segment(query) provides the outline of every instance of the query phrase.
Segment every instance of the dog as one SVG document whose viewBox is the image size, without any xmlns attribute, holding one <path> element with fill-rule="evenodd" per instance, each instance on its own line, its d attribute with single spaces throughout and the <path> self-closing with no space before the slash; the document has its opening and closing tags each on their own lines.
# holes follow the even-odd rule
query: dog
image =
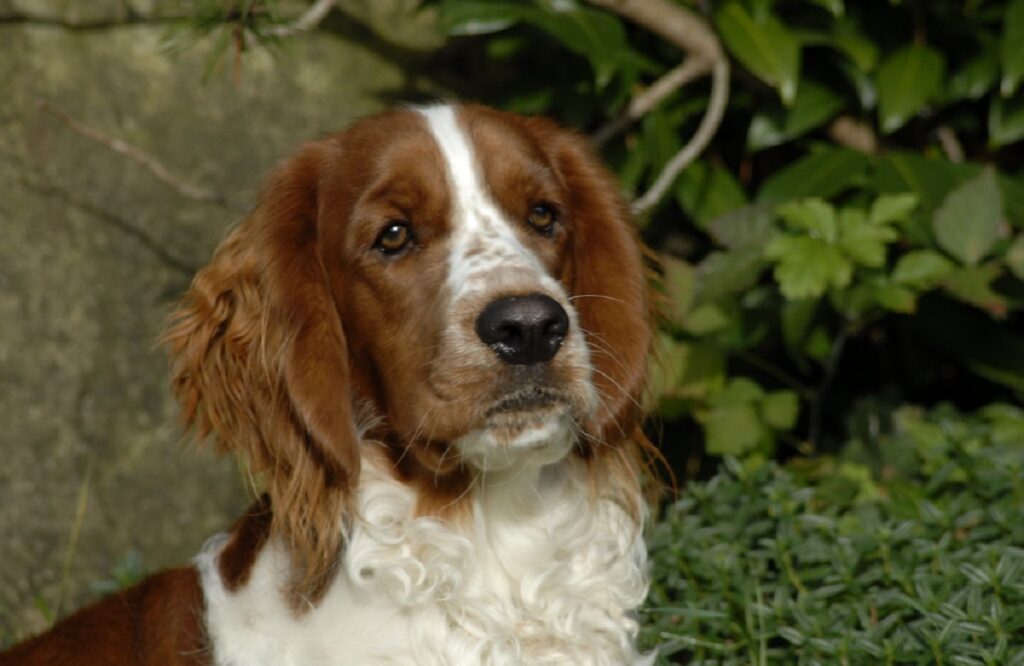
<svg viewBox="0 0 1024 666">
<path fill-rule="evenodd" d="M 471 104 L 399 108 L 358 121 L 343 132 L 307 145 L 272 173 L 253 212 L 231 231 L 181 300 L 162 337 L 170 351 L 172 383 L 186 426 L 221 450 L 242 456 L 265 493 L 229 531 L 210 540 L 190 566 L 165 571 L 65 619 L 48 632 L 0 654 L 0 665 L 329 666 L 383 664 L 648 664 L 652 657 L 638 653 L 636 610 L 647 594 L 644 487 L 654 449 L 642 432 L 641 398 L 651 337 L 651 302 L 640 244 L 616 182 L 579 136 L 545 119 L 525 117 Z"/>
</svg>

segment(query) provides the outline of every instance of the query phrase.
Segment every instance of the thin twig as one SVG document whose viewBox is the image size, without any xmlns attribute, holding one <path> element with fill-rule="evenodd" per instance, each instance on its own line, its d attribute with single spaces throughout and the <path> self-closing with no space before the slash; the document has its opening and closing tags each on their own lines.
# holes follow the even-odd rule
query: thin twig
<svg viewBox="0 0 1024 666">
<path fill-rule="evenodd" d="M 599 147 L 621 132 L 632 123 L 657 107 L 660 102 L 679 89 L 708 72 L 711 64 L 705 59 L 698 56 L 691 56 L 669 71 L 632 99 L 625 112 L 604 126 L 592 135 L 592 141 Z"/>
<path fill-rule="evenodd" d="M 641 214 L 653 207 L 665 194 L 681 171 L 705 149 L 720 125 L 728 99 L 730 74 L 729 63 L 714 32 L 704 19 L 694 12 L 669 0 L 590 0 L 591 3 L 619 14 L 667 40 L 688 53 L 683 63 L 674 70 L 676 80 L 691 81 L 700 74 L 684 69 L 689 61 L 695 62 L 691 66 L 695 71 L 701 64 L 705 72 L 710 70 L 712 77 L 711 97 L 704 115 L 693 137 L 670 159 L 649 190 L 632 204 L 633 213 Z M 663 96 L 655 100 L 655 104 L 670 93 L 673 79 L 669 79 L 663 84 L 667 91 L 660 88 L 657 92 Z"/>
<path fill-rule="evenodd" d="M 963 147 L 956 134 L 952 128 L 947 125 L 940 125 L 935 132 L 943 151 L 950 162 L 959 164 L 964 162 L 965 156 Z"/>
<path fill-rule="evenodd" d="M 288 37 L 299 33 L 308 32 L 316 28 L 326 17 L 334 7 L 336 0 L 316 0 L 301 16 L 292 23 L 282 26 L 277 27 L 270 31 L 270 34 L 276 37 Z"/>
<path fill-rule="evenodd" d="M 26 188 L 44 196 L 58 199 L 63 203 L 80 211 L 116 229 L 137 242 L 156 257 L 164 265 L 187 276 L 191 277 L 199 268 L 173 255 L 165 248 L 166 244 L 152 237 L 126 220 L 110 212 L 81 199 L 58 187 L 37 182 L 21 177 L 20 182 Z"/>
<path fill-rule="evenodd" d="M 765 373 L 770 375 L 779 382 L 787 386 L 797 393 L 801 398 L 809 401 L 813 399 L 813 390 L 811 389 L 796 378 L 781 368 L 751 352 L 740 352 L 737 357 Z"/>
<path fill-rule="evenodd" d="M 161 26 L 171 25 L 191 18 L 189 14 L 152 16 L 142 16 L 129 8 L 125 14 L 119 17 L 103 17 L 95 19 L 71 20 L 59 16 L 37 15 L 25 12 L 3 13 L 0 17 L 0 26 L 14 25 L 43 26 L 55 27 L 65 30 L 87 32 L 104 30 L 128 26 L 156 25 Z"/>
<path fill-rule="evenodd" d="M 88 501 L 94 459 L 90 456 L 86 465 L 85 472 L 80 483 L 76 498 L 74 516 L 61 570 L 61 575 L 56 602 L 53 612 L 53 621 L 60 617 L 67 594 L 71 576 L 71 572 L 78 549 L 78 543 L 85 517 Z"/>
<path fill-rule="evenodd" d="M 137 147 L 115 137 L 111 137 L 100 131 L 85 125 L 43 99 L 38 99 L 37 104 L 40 109 L 56 117 L 70 130 L 93 141 L 101 144 L 135 162 L 147 170 L 159 180 L 183 196 L 194 200 L 213 203 L 220 205 L 226 205 L 225 197 L 218 193 L 188 184 L 173 174 L 157 160 Z"/>
<path fill-rule="evenodd" d="M 824 368 L 824 374 L 814 397 L 811 401 L 809 421 L 809 440 L 814 452 L 819 452 L 821 448 L 820 436 L 821 436 L 824 401 L 835 377 L 847 341 L 857 327 L 850 323 L 843 323 L 834 341 Z"/>
<path fill-rule="evenodd" d="M 840 115 L 829 124 L 827 131 L 829 137 L 839 145 L 854 149 L 865 153 L 872 154 L 876 153 L 878 149 L 878 139 L 870 124 L 863 121 L 847 115 Z"/>
</svg>

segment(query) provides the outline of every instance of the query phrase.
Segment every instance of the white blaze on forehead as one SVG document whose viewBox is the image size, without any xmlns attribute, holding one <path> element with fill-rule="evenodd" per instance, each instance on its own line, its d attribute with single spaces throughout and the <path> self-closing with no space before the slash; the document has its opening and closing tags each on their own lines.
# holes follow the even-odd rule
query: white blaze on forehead
<svg viewBox="0 0 1024 666">
<path fill-rule="evenodd" d="M 444 158 L 452 200 L 452 233 L 448 280 L 453 296 L 457 297 L 477 285 L 483 286 L 480 276 L 500 267 L 530 272 L 539 285 L 551 287 L 553 282 L 536 256 L 520 242 L 510 222 L 489 194 L 470 139 L 459 122 L 455 109 L 448 104 L 419 108 Z"/>
</svg>

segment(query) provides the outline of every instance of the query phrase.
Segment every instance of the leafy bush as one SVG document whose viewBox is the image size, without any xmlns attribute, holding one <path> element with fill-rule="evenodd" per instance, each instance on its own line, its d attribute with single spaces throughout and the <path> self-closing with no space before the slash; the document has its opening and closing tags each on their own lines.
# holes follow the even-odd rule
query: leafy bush
<svg viewBox="0 0 1024 666">
<path fill-rule="evenodd" d="M 1024 446 L 1024 412 L 1017 408 L 993 406 L 970 418 L 944 406 L 926 414 L 906 407 L 898 412 L 894 432 L 871 447 L 866 442 L 852 441 L 843 458 L 824 458 L 781 467 L 774 463 L 741 463 L 729 458 L 725 470 L 707 482 L 690 484 L 683 499 L 670 507 L 651 538 L 654 583 L 645 613 L 644 642 L 659 647 L 662 663 L 683 659 L 692 664 L 839 664 L 1024 664 Z M 870 468 L 879 469 L 881 481 L 874 481 Z"/>
</svg>

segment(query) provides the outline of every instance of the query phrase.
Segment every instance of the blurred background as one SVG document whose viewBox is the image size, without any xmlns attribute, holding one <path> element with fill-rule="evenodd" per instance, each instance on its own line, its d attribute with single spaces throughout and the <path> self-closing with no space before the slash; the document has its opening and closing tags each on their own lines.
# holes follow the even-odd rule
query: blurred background
<svg viewBox="0 0 1024 666">
<path fill-rule="evenodd" d="M 656 285 L 664 304 L 649 396 L 651 428 L 678 483 L 651 535 L 653 595 L 642 615 L 644 644 L 659 645 L 664 663 L 915 663 L 1024 664 L 1024 215 L 1024 0 L 0 0 L 0 641 L 0 647 L 45 627 L 83 603 L 191 556 L 248 503 L 243 469 L 183 440 L 167 387 L 167 358 L 155 342 L 167 312 L 226 232 L 252 206 L 262 176 L 300 144 L 390 104 L 470 98 L 515 111 L 548 115 L 591 136 L 634 206 L 641 234 L 657 258 Z"/>
</svg>

